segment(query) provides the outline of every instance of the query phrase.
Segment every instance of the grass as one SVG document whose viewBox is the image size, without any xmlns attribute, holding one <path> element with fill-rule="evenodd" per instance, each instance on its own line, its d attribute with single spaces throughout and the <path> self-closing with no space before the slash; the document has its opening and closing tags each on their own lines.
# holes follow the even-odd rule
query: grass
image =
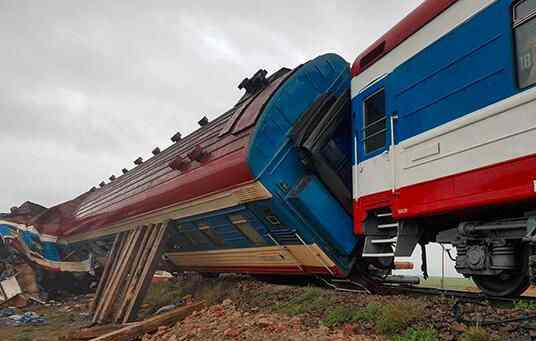
<svg viewBox="0 0 536 341">
<path fill-rule="evenodd" d="M 33 311 L 47 318 L 49 324 L 34 326 L 14 326 L 10 327 L 4 326 L 0 328 L 0 340 L 27 341 L 57 341 L 64 335 L 66 330 L 72 328 L 79 327 L 88 323 L 87 321 L 82 320 L 78 312 L 62 312 L 60 307 L 53 306 L 49 307 L 43 306 L 33 306 L 23 311 Z"/>
<path fill-rule="evenodd" d="M 469 287 L 477 287 L 471 279 L 466 278 L 446 277 L 445 280 L 445 288 L 453 290 L 464 290 Z M 427 280 L 421 279 L 421 283 L 420 286 L 425 287 L 430 287 L 441 288 L 441 277 L 429 277 Z"/>
<path fill-rule="evenodd" d="M 517 309 L 529 311 L 535 311 L 536 309 L 536 302 L 524 301 L 517 301 L 515 304 L 514 308 Z"/>
<path fill-rule="evenodd" d="M 381 314 L 376 322 L 376 330 L 381 334 L 388 335 L 392 335 L 396 333 L 399 333 L 407 328 L 411 322 L 422 318 L 423 314 L 423 307 L 409 303 L 405 304 L 397 303 L 399 304 L 389 304 L 382 306 L 380 310 Z"/>
<path fill-rule="evenodd" d="M 152 284 L 144 301 L 143 307 L 143 311 L 149 314 L 153 313 L 160 307 L 176 303 L 185 297 L 190 295 L 197 300 L 203 300 L 209 305 L 220 303 L 224 298 L 235 298 L 238 294 L 237 288 L 232 283 L 215 279 L 202 278 L 183 281 L 172 281 Z"/>
<path fill-rule="evenodd" d="M 286 314 L 292 316 L 299 315 L 308 312 L 316 312 L 325 310 L 330 305 L 334 303 L 333 295 L 331 295 L 322 289 L 313 287 L 306 287 L 303 293 L 289 300 L 288 302 L 276 304 L 273 309 L 274 311 Z"/>
<path fill-rule="evenodd" d="M 347 323 L 366 322 L 373 323 L 377 332 L 384 335 L 392 335 L 400 333 L 407 329 L 413 321 L 421 319 L 423 315 L 423 308 L 415 304 L 407 303 L 388 304 L 382 305 L 371 303 L 367 305 L 367 307 L 358 309 L 346 306 L 338 306 L 328 312 L 326 316 L 323 320 L 324 325 L 331 327 Z M 414 333 L 408 336 L 419 336 Z"/>
<path fill-rule="evenodd" d="M 488 341 L 492 340 L 492 339 L 488 332 L 484 329 L 480 327 L 469 327 L 464 333 L 461 339 L 461 341 Z"/>
<path fill-rule="evenodd" d="M 405 334 L 394 336 L 389 340 L 394 341 L 439 341 L 439 336 L 437 331 L 433 329 L 417 330 L 418 329 L 409 328 Z"/>
</svg>

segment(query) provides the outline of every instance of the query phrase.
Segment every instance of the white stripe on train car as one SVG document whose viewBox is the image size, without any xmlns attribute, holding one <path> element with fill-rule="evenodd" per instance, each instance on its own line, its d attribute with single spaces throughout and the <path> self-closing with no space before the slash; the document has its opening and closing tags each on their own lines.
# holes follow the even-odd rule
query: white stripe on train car
<svg viewBox="0 0 536 341">
<path fill-rule="evenodd" d="M 419 30 L 382 58 L 360 74 L 352 79 L 352 97 L 357 95 L 374 80 L 383 75 L 390 73 L 397 67 L 408 60 L 427 47 L 495 2 L 497 0 L 460 0 L 454 4 Z"/>
<path fill-rule="evenodd" d="M 406 140 L 395 147 L 396 157 L 396 181 L 399 188 L 469 171 L 518 158 L 535 154 L 534 142 L 536 138 L 536 87 L 520 93 Z M 359 182 L 358 193 L 355 198 L 388 190 L 392 188 L 391 163 L 393 149 L 389 152 L 367 160 L 354 167 L 353 171 Z"/>
</svg>

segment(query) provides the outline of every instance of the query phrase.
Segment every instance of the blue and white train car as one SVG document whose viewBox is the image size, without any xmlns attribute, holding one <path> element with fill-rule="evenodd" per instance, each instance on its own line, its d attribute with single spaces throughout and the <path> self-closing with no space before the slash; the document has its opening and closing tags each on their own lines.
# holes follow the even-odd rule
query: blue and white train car
<svg viewBox="0 0 536 341">
<path fill-rule="evenodd" d="M 456 268 L 461 273 L 472 278 L 484 292 L 494 295 L 512 295 L 522 293 L 529 285 L 528 264 L 532 259 L 533 228 L 536 205 L 536 61 L 536 0 L 427 0 L 419 7 L 360 55 L 352 66 L 352 99 L 354 130 L 353 194 L 355 233 L 367 237 L 362 256 L 386 265 L 396 256 L 409 256 L 417 244 L 435 241 L 453 243 L 457 250 Z"/>
</svg>

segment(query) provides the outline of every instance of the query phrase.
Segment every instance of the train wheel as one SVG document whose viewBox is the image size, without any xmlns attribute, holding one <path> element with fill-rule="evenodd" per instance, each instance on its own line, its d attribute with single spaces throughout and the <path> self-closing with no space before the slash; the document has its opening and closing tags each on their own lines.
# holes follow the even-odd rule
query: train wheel
<svg viewBox="0 0 536 341">
<path fill-rule="evenodd" d="M 527 290 L 530 285 L 530 282 L 528 274 L 528 247 L 523 247 L 517 255 L 519 263 L 521 264 L 520 271 L 516 272 L 505 272 L 497 276 L 473 275 L 472 278 L 473 280 L 485 295 L 503 297 L 514 296 L 518 296 Z"/>
<path fill-rule="evenodd" d="M 498 276 L 482 276 L 475 275 L 471 277 L 484 294 L 491 296 L 504 297 L 513 296 L 518 296 L 528 289 L 529 285 L 529 277 L 524 273 L 512 274 L 505 273 Z"/>
</svg>

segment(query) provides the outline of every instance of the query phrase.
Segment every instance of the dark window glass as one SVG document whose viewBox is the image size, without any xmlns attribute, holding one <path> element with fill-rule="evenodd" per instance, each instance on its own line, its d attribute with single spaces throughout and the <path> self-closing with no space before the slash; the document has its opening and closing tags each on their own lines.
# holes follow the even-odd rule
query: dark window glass
<svg viewBox="0 0 536 341">
<path fill-rule="evenodd" d="M 385 103 L 385 94 L 384 90 L 381 90 L 364 101 L 364 140 L 365 152 L 368 153 L 385 147 L 386 141 L 386 126 Z"/>
<path fill-rule="evenodd" d="M 522 19 L 527 16 L 536 9 L 536 0 L 524 0 L 515 5 L 514 10 L 515 20 L 518 20 Z"/>
<path fill-rule="evenodd" d="M 532 18 L 515 28 L 515 33 L 517 64 L 517 72 L 519 87 L 523 88 L 536 83 L 536 18 Z"/>
</svg>

